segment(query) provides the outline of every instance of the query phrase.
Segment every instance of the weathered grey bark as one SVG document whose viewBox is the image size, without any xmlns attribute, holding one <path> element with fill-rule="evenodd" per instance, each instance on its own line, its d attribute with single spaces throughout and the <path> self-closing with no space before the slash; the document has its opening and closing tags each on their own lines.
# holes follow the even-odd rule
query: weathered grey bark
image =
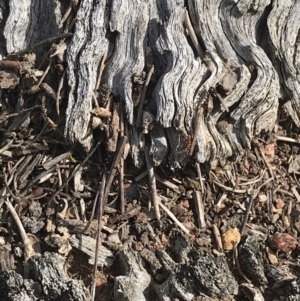
<svg viewBox="0 0 300 301">
<path fill-rule="evenodd" d="M 296 124 L 300 126 L 299 36 L 299 15 L 300 5 L 297 1 L 245 0 L 236 1 L 226 0 L 188 0 L 186 8 L 184 0 L 140 1 L 98 1 L 86 0 L 79 3 L 73 37 L 66 51 L 69 90 L 68 103 L 64 133 L 69 142 L 82 144 L 88 150 L 92 144 L 92 112 L 95 99 L 103 106 L 107 103 L 96 88 L 101 61 L 106 59 L 100 85 L 107 87 L 125 109 L 130 127 L 133 162 L 138 166 L 144 165 L 140 140 L 142 129 L 136 125 L 136 107 L 134 91 L 139 90 L 153 63 L 154 73 L 146 95 L 144 109 L 155 116 L 154 128 L 149 132 L 152 143 L 151 151 L 154 163 L 159 165 L 170 153 L 171 166 L 176 167 L 184 165 L 190 157 L 192 142 L 196 140 L 195 156 L 199 162 L 209 162 L 212 167 L 225 163 L 228 158 L 238 159 L 245 147 L 249 147 L 253 137 L 263 130 L 272 130 L 276 122 L 279 100 L 288 101 L 286 105 Z M 27 0 L 21 8 L 18 1 L 12 0 L 0 4 L 0 29 L 4 28 L 5 42 L 0 44 L 2 54 L 17 52 L 43 39 L 62 33 L 60 22 L 65 10 L 58 1 L 44 2 L 40 0 Z M 212 87 L 223 97 L 223 105 L 215 94 L 210 92 Z M 191 17 L 192 29 L 187 27 L 186 12 Z"/>
<path fill-rule="evenodd" d="M 211 256 L 200 251 L 195 248 L 186 237 L 179 235 L 176 240 L 174 252 L 176 257 L 176 262 L 163 250 L 152 251 L 145 249 L 139 253 L 129 249 L 121 252 L 117 263 L 120 276 L 116 277 L 114 288 L 114 294 L 115 300 L 156 300 L 170 301 L 176 298 L 186 301 L 191 301 L 198 296 L 202 296 L 216 298 L 223 300 L 232 300 L 233 296 L 237 294 L 238 290 L 238 285 L 229 269 L 226 259 L 222 256 L 218 257 Z M 155 281 L 151 281 L 149 273 L 158 280 L 159 284 Z M 143 258 L 149 264 L 143 265 Z M 149 294 L 156 292 L 156 297 Z M 148 266 L 147 271 L 145 266 Z"/>
<path fill-rule="evenodd" d="M 89 291 L 77 281 L 70 279 L 64 268 L 65 262 L 64 258 L 58 254 L 46 252 L 43 256 L 37 257 L 32 257 L 29 261 L 31 279 L 25 279 L 19 274 L 13 271 L 5 271 L 0 273 L 0 296 L 1 300 L 25 301 L 44 300 L 86 301 L 91 300 Z"/>
</svg>

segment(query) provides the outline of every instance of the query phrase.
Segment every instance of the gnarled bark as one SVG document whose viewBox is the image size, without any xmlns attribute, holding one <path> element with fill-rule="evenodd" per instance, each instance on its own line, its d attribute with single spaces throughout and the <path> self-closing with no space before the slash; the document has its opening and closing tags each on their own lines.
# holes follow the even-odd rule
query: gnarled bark
<svg viewBox="0 0 300 301">
<path fill-rule="evenodd" d="M 93 141 L 92 118 L 93 108 L 98 105 L 109 108 L 109 94 L 115 95 L 114 101 L 119 101 L 127 116 L 133 160 L 137 166 L 143 166 L 141 135 L 143 128 L 136 122 L 141 88 L 152 65 L 155 70 L 146 92 L 143 110 L 154 115 L 154 123 L 147 133 L 152 144 L 150 148 L 154 163 L 159 165 L 169 155 L 171 166 L 176 167 L 184 166 L 193 153 L 193 148 L 196 143 L 195 156 L 199 162 L 209 162 L 212 167 L 225 163 L 228 158 L 237 159 L 242 155 L 244 149 L 250 146 L 251 140 L 263 130 L 272 130 L 276 122 L 279 100 L 290 101 L 286 105 L 296 124 L 300 125 L 299 111 L 300 107 L 299 52 L 299 3 L 292 1 L 270 1 L 189 0 L 135 1 L 94 1 L 88 0 L 79 2 L 76 12 L 74 33 L 66 51 L 69 91 L 64 134 L 69 142 L 82 144 L 86 149 L 90 149 Z M 40 0 L 27 0 L 21 10 L 17 1 L 13 0 L 0 6 L 1 18 L 0 28 L 4 28 L 5 47 L 1 44 L 1 54 L 17 52 L 43 39 L 54 36 L 62 32 L 61 20 L 66 8 L 61 6 L 58 0 L 42 6 Z M 104 87 L 108 92 L 104 97 L 100 90 Z M 96 85 L 101 76 L 101 86 Z M 9 8 L 8 17 L 4 12 Z"/>
</svg>

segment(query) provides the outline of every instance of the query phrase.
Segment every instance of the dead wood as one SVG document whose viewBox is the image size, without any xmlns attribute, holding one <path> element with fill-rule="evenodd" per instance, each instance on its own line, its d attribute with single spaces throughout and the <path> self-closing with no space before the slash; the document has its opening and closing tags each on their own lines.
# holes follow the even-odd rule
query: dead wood
<svg viewBox="0 0 300 301">
<path fill-rule="evenodd" d="M 266 10 L 270 0 L 255 6 L 218 0 L 203 6 L 201 1 L 189 1 L 186 8 L 183 0 L 175 3 L 169 0 L 157 3 L 131 0 L 125 4 L 87 1 L 82 2 L 76 11 L 77 19 L 73 36 L 66 50 L 68 69 L 68 83 L 70 88 L 64 133 L 71 143 L 79 142 L 88 150 L 92 145 L 91 113 L 93 109 L 93 97 L 100 103 L 105 100 L 97 97 L 99 85 L 108 87 L 108 91 L 119 98 L 131 125 L 140 126 L 141 108 L 154 115 L 156 127 L 149 131 L 153 146 L 150 150 L 155 164 L 160 164 L 166 156 L 166 145 L 155 142 L 158 137 L 168 137 L 171 154 L 171 166 L 184 166 L 192 152 L 191 141 L 196 145 L 195 153 L 198 162 L 209 162 L 213 166 L 224 163 L 228 157 L 239 158 L 245 147 L 249 147 L 252 138 L 263 130 L 272 130 L 276 120 L 279 97 L 291 100 L 291 106 L 286 106 L 299 112 L 299 81 L 296 75 L 298 66 L 293 59 L 297 43 L 296 35 L 299 22 L 295 21 L 298 4 L 275 1 L 267 17 Z M 31 6 L 29 0 L 22 11 L 17 10 L 18 2 L 13 0 L 10 4 L 10 12 L 5 21 L 4 37 L 8 53 L 18 52 L 38 42 L 62 33 L 62 6 L 57 0 L 39 11 L 38 5 Z M 135 113 L 134 104 L 134 87 L 145 82 L 140 108 Z M 136 166 L 144 164 L 136 157 Z M 24 25 L 29 29 L 21 36 Z M 294 24 L 285 31 L 285 24 Z M 220 129 L 218 122 L 224 124 Z M 293 112 L 295 122 L 297 117 Z"/>
<path fill-rule="evenodd" d="M 29 264 L 31 275 L 31 279 L 23 279 L 21 275 L 15 272 L 10 270 L 0 273 L 0 283 L 1 287 L 0 296 L 2 300 L 33 300 L 57 300 L 59 299 L 69 301 L 74 300 L 83 301 L 91 300 L 88 290 L 77 281 L 71 279 L 67 274 L 64 268 L 65 260 L 60 254 L 45 252 L 44 256 L 37 257 L 33 257 L 29 260 Z"/>
</svg>

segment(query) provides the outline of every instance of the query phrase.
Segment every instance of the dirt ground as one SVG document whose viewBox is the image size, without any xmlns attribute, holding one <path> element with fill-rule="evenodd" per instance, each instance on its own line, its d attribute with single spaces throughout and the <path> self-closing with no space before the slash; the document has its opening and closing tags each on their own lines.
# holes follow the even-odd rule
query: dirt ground
<svg viewBox="0 0 300 301">
<path fill-rule="evenodd" d="M 122 211 L 120 201 L 120 169 L 117 169 L 103 212 L 98 207 L 102 175 L 111 168 L 113 156 L 106 153 L 105 142 L 96 147 L 93 154 L 85 154 L 78 149 L 70 149 L 64 142 L 59 125 L 54 127 L 40 105 L 33 105 L 29 99 L 22 111 L 13 114 L 13 104 L 1 113 L 1 167 L 2 171 L 0 244 L 2 297 L 6 300 L 18 300 L 23 292 L 33 299 L 26 279 L 38 283 L 42 279 L 36 276 L 35 267 L 42 263 L 44 254 L 57 254 L 63 263 L 65 283 L 69 283 L 72 278 L 83 291 L 81 294 L 86 301 L 93 281 L 97 225 L 97 217 L 101 216 L 101 244 L 104 249 L 100 251 L 99 256 L 103 262 L 99 264 L 95 276 L 96 300 L 128 300 L 126 288 L 120 293 L 120 276 L 126 276 L 131 283 L 149 277 L 148 290 L 143 290 L 144 300 L 247 300 L 298 300 L 300 296 L 298 282 L 300 270 L 299 261 L 300 202 L 299 187 L 300 160 L 299 149 L 299 130 L 283 112 L 273 133 L 265 133 L 255 139 L 250 150 L 246 150 L 244 156 L 236 162 L 230 162 L 211 171 L 208 166 L 195 164 L 193 157 L 184 169 L 171 172 L 166 164 L 155 168 L 156 194 L 160 200 L 159 211 L 161 216 L 159 221 L 150 201 L 153 188 L 148 176 L 146 167 L 141 170 L 134 168 L 129 155 L 125 161 L 123 186 L 125 205 Z M 24 281 L 12 287 L 7 273 L 14 269 Z M 36 295 L 38 300 L 54 300 L 43 287 L 41 293 Z M 78 235 L 90 237 L 86 242 L 76 245 Z M 63 300 L 82 300 L 76 294 Z M 16 223 L 13 211 L 22 222 Z M 9 97 L 17 99 L 16 94 L 10 92 Z M 135 291 L 132 300 L 140 295 Z M 131 260 L 141 264 L 134 265 Z"/>
</svg>

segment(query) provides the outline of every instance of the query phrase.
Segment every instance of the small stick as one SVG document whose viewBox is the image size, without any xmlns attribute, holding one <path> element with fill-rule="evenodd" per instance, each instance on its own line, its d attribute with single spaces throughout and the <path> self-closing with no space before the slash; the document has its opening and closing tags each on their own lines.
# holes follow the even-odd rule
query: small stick
<svg viewBox="0 0 300 301">
<path fill-rule="evenodd" d="M 41 84 L 45 78 L 49 71 L 51 66 L 51 60 L 50 60 L 48 65 L 42 76 L 39 80 L 37 84 L 38 85 L 33 86 L 31 89 L 31 90 L 35 90 L 38 89 Z"/>
<path fill-rule="evenodd" d="M 202 199 L 202 196 L 200 191 L 195 190 L 193 194 L 194 198 L 194 199 L 196 210 L 198 217 L 198 225 L 200 229 L 205 229 L 206 227 L 205 217 L 204 212 L 204 207 Z"/>
<path fill-rule="evenodd" d="M 272 219 L 273 221 L 273 196 L 274 198 L 273 194 L 273 190 L 271 193 L 271 190 L 268 190 L 267 193 L 267 203 L 268 215 L 271 221 Z"/>
<path fill-rule="evenodd" d="M 141 180 L 145 177 L 147 176 L 148 172 L 148 170 L 146 170 L 141 173 L 141 174 L 134 178 L 135 183 L 136 182 L 139 182 Z"/>
<path fill-rule="evenodd" d="M 216 224 L 213 224 L 212 227 L 213 231 L 216 241 L 218 250 L 224 251 L 223 250 L 223 246 L 221 236 L 219 229 Z"/>
<path fill-rule="evenodd" d="M 159 245 L 162 245 L 162 243 L 158 235 L 156 234 L 155 233 L 153 228 L 150 223 L 147 223 L 147 229 L 149 230 L 149 234 L 152 239 L 152 240 L 156 241 Z"/>
<path fill-rule="evenodd" d="M 100 86 L 102 76 L 105 65 L 105 61 L 107 56 L 107 54 L 105 53 L 102 58 L 101 61 L 99 68 L 97 81 L 96 85 L 95 90 L 98 90 Z"/>
<path fill-rule="evenodd" d="M 33 235 L 30 236 L 35 240 L 31 240 L 27 234 L 17 213 L 11 202 L 10 202 L 8 198 L 6 198 L 5 203 L 15 222 L 20 233 L 24 246 L 24 256 L 25 262 L 27 262 L 29 258 L 36 254 L 36 253 L 33 246 L 34 243 L 37 243 L 37 238 Z M 6 178 L 6 174 L 5 177 L 5 183 L 7 186 Z"/>
<path fill-rule="evenodd" d="M 14 52 L 10 54 L 19 55 L 24 54 L 24 53 L 32 51 L 33 49 L 43 45 L 47 43 L 50 43 L 55 41 L 59 39 L 65 38 L 73 36 L 73 33 L 65 33 L 58 35 L 59 36 L 49 38 L 37 43 L 32 45 L 25 49 L 18 52 Z"/>
<path fill-rule="evenodd" d="M 53 166 L 59 163 L 63 160 L 71 156 L 72 152 L 70 151 L 67 152 L 62 154 L 46 162 L 42 165 L 45 170 L 48 170 Z"/>
<path fill-rule="evenodd" d="M 91 290 L 92 300 L 95 300 L 96 282 L 96 277 L 98 262 L 98 258 L 101 245 L 101 219 L 103 214 L 103 210 L 106 202 L 106 200 L 104 197 L 105 190 L 106 184 L 106 175 L 104 172 L 102 179 L 99 197 L 98 204 L 98 215 L 97 236 L 96 243 L 95 258 L 93 276 L 93 281 L 91 286 Z"/>
<path fill-rule="evenodd" d="M 5 172 L 4 177 L 4 181 L 5 187 L 10 195 L 11 195 L 11 197 L 19 203 L 21 199 L 21 197 L 19 197 L 13 194 L 14 193 L 10 190 L 7 180 L 7 176 Z"/>
<path fill-rule="evenodd" d="M 274 179 L 273 171 L 271 170 L 270 166 L 267 162 L 264 154 L 259 144 L 257 143 L 256 145 L 261 156 L 267 169 L 268 169 L 271 179 L 272 177 L 276 182 L 276 179 Z"/>
<path fill-rule="evenodd" d="M 197 172 L 200 184 L 201 190 L 202 195 L 204 192 L 204 188 L 203 184 L 201 171 L 199 162 L 197 162 L 196 165 Z"/>
<path fill-rule="evenodd" d="M 275 138 L 279 141 L 294 143 L 300 144 L 300 141 L 289 137 L 281 136 L 275 136 Z"/>
<path fill-rule="evenodd" d="M 247 193 L 247 190 L 245 189 L 236 189 L 229 187 L 226 186 L 222 184 L 215 180 L 213 180 L 214 185 L 215 184 L 219 187 L 225 190 L 226 191 L 233 192 L 239 194 L 243 194 Z"/>
<path fill-rule="evenodd" d="M 68 18 L 72 10 L 72 9 L 73 4 L 71 0 L 69 4 L 69 5 L 65 13 L 60 22 L 59 26 L 61 27 L 63 24 Z"/>
<path fill-rule="evenodd" d="M 157 194 L 156 183 L 155 177 L 154 170 L 149 154 L 149 149 L 147 145 L 145 148 L 145 154 L 146 162 L 148 170 L 149 182 L 150 182 L 151 194 L 152 203 L 154 208 L 156 218 L 159 220 L 160 220 L 159 204 L 159 199 Z"/>
<path fill-rule="evenodd" d="M 176 193 L 181 194 L 181 192 L 178 186 L 169 181 L 162 178 L 156 174 L 155 175 L 155 179 L 162 184 L 176 192 Z"/>
<path fill-rule="evenodd" d="M 37 154 L 36 156 L 29 165 L 19 178 L 19 182 L 23 182 L 26 181 L 29 176 L 32 172 L 34 168 L 38 165 L 41 160 L 42 156 L 41 154 Z"/>
<path fill-rule="evenodd" d="M 60 111 L 59 106 L 61 97 L 60 94 L 61 91 L 64 83 L 64 79 L 66 74 L 66 69 L 63 73 L 61 78 L 59 82 L 58 89 L 56 95 L 56 110 L 58 117 L 60 113 Z"/>
<path fill-rule="evenodd" d="M 117 170 L 122 156 L 124 151 L 124 149 L 128 139 L 126 136 L 124 136 L 120 138 L 120 140 L 117 151 L 116 151 L 114 159 L 111 166 L 109 174 L 107 180 L 107 182 L 104 194 L 104 199 L 107 199 L 113 180 Z"/>
<path fill-rule="evenodd" d="M 297 200 L 298 203 L 300 203 L 300 196 L 297 190 L 296 191 L 296 187 L 295 186 L 291 188 L 292 191 L 294 195 Z"/>
<path fill-rule="evenodd" d="M 200 130 L 201 122 L 200 122 L 204 112 L 204 109 L 201 105 L 200 108 L 198 112 L 195 126 L 195 130 L 194 132 L 192 141 L 189 152 L 189 156 L 192 156 L 194 151 L 197 140 L 198 135 Z"/>
<path fill-rule="evenodd" d="M 124 154 L 123 154 L 120 159 L 119 176 L 119 187 L 120 199 L 121 215 L 124 214 L 125 210 L 125 198 L 124 179 Z M 124 112 L 122 108 L 120 106 L 120 137 L 124 137 Z M 126 227 L 122 227 L 121 229 L 121 233 L 122 239 L 126 239 L 127 237 L 126 233 L 127 235 Z"/>
<path fill-rule="evenodd" d="M 251 195 L 250 198 L 248 196 L 249 203 L 247 207 L 245 215 L 242 226 L 241 225 L 241 229 L 240 232 L 242 236 L 244 231 L 249 218 L 250 212 L 253 205 L 254 199 L 253 195 Z"/>
<path fill-rule="evenodd" d="M 83 222 L 86 222 L 87 218 L 86 220 L 86 208 L 84 200 L 82 198 L 79 200 L 80 210 L 80 211 Z"/>
<path fill-rule="evenodd" d="M 0 68 L 5 69 L 11 69 L 19 71 L 23 70 L 24 68 L 25 67 L 23 62 L 7 60 L 0 60 Z"/>
<path fill-rule="evenodd" d="M 248 206 L 246 210 L 245 216 L 240 232 L 242 236 L 244 231 L 249 218 L 250 212 L 252 208 L 254 200 L 257 196 L 261 188 L 268 183 L 273 180 L 273 178 L 269 178 L 261 185 L 251 194 Z"/>
<path fill-rule="evenodd" d="M 218 201 L 216 205 L 217 208 L 221 208 L 220 207 L 224 200 L 226 200 L 227 196 L 227 193 L 223 193 L 219 200 Z"/>
<path fill-rule="evenodd" d="M 229 112 L 229 109 L 226 103 L 219 93 L 214 89 L 213 90 L 212 94 L 217 97 L 220 102 L 224 108 L 226 112 Z"/>
<path fill-rule="evenodd" d="M 139 107 L 136 122 L 136 126 L 139 127 L 141 127 L 142 121 L 142 111 L 145 99 L 146 92 L 150 81 L 153 73 L 154 71 L 154 65 L 152 65 L 147 75 L 143 88 L 139 105 Z"/>
<path fill-rule="evenodd" d="M 164 205 L 163 205 L 161 201 L 158 202 L 159 205 L 167 214 L 179 227 L 181 229 L 188 235 L 190 234 L 189 230 L 182 224 L 168 208 Z"/>
<path fill-rule="evenodd" d="M 70 176 L 66 180 L 58 189 L 50 198 L 48 201 L 50 204 L 54 199 L 68 184 L 75 175 L 78 170 L 86 163 L 96 150 L 100 144 L 101 144 L 102 140 L 100 140 L 82 162 L 82 163 L 77 165 L 74 169 Z"/>
<path fill-rule="evenodd" d="M 101 186 L 97 191 L 96 196 L 94 200 L 91 214 L 89 221 L 89 222 L 93 222 L 91 221 L 93 220 L 96 208 L 97 201 L 99 198 L 99 193 L 100 195 Z"/>
<path fill-rule="evenodd" d="M 291 197 L 294 197 L 294 194 L 288 191 L 281 189 L 276 189 L 276 192 L 278 192 Z"/>
<path fill-rule="evenodd" d="M 205 56 L 205 53 L 200 44 L 198 40 L 191 22 L 187 9 L 185 9 L 185 17 L 184 24 L 187 29 L 188 29 L 189 33 L 190 36 L 194 46 L 195 47 L 200 58 L 203 60 Z"/>
</svg>

